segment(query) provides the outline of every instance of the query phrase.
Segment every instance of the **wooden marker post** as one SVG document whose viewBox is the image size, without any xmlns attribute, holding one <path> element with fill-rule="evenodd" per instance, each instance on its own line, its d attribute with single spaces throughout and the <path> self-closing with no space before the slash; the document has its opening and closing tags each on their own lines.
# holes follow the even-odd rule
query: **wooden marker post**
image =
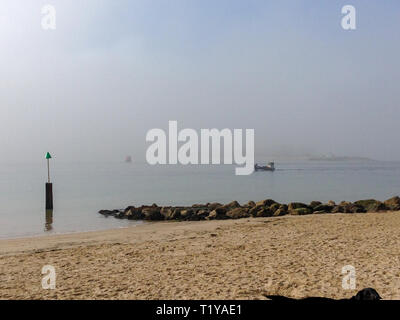
<svg viewBox="0 0 400 320">
<path fill-rule="evenodd" d="M 49 152 L 47 152 L 46 157 L 47 161 L 48 175 L 48 181 L 46 184 L 46 210 L 52 210 L 53 208 L 53 195 L 52 184 L 50 181 L 50 177 L 49 160 L 52 158 Z"/>
</svg>

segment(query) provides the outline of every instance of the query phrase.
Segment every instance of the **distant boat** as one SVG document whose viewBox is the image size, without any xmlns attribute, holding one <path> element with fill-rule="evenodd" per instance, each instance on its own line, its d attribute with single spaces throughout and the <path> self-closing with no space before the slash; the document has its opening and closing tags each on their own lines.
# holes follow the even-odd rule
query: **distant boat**
<svg viewBox="0 0 400 320">
<path fill-rule="evenodd" d="M 275 169 L 274 162 L 270 162 L 265 166 L 260 166 L 257 164 L 255 164 L 254 169 L 256 171 L 275 171 Z"/>
<path fill-rule="evenodd" d="M 131 156 L 127 156 L 125 159 L 125 163 L 132 163 L 132 157 Z"/>
</svg>

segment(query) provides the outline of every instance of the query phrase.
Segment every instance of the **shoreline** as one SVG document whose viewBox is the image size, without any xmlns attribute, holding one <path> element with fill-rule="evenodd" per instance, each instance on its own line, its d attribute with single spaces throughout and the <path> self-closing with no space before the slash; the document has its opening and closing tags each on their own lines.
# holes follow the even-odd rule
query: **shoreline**
<svg viewBox="0 0 400 320">
<path fill-rule="evenodd" d="M 250 218 L 235 220 L 225 220 L 170 222 L 154 222 L 126 228 L 61 235 L 53 235 L 22 239 L 0 240 L 0 299 L 219 299 L 265 299 L 265 295 L 283 295 L 296 298 L 311 296 L 321 296 L 333 298 L 352 297 L 358 290 L 368 287 L 374 287 L 384 299 L 400 299 L 400 270 L 398 266 L 400 253 L 400 211 L 394 212 L 292 216 L 265 218 Z M 41 268 L 45 265 L 53 265 L 57 273 L 57 290 L 43 290 L 40 285 L 42 277 Z M 341 285 L 343 276 L 342 267 L 350 264 L 356 268 L 357 286 L 355 290 L 344 290 Z"/>
</svg>

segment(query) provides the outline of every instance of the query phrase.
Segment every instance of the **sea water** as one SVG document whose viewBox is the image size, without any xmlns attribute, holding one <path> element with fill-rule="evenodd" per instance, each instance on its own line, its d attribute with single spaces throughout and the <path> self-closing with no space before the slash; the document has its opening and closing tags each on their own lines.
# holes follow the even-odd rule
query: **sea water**
<svg viewBox="0 0 400 320">
<path fill-rule="evenodd" d="M 384 200 L 400 193 L 400 162 L 354 161 L 306 161 L 276 162 L 276 172 L 256 172 L 248 176 L 235 176 L 234 166 L 226 165 L 183 166 L 179 165 L 152 166 L 145 164 L 117 163 L 60 163 L 54 159 L 51 163 L 51 176 L 54 192 L 54 212 L 45 212 L 45 183 L 47 179 L 47 169 L 45 164 L 4 164 L 0 166 L 0 238 L 8 238 L 109 229 L 136 225 L 141 222 L 104 217 L 97 212 L 102 209 L 121 209 L 131 205 L 153 204 L 164 205 L 190 205 L 198 203 L 217 202 L 225 203 L 236 200 L 242 203 L 270 198 L 285 203 L 294 201 L 309 202 L 313 200 L 326 201 L 351 201 L 370 198 Z"/>
</svg>

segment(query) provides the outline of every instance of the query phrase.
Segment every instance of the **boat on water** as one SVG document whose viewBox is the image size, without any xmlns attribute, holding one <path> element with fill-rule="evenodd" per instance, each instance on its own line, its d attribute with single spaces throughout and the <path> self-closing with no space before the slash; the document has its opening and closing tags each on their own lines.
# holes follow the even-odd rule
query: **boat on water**
<svg viewBox="0 0 400 320">
<path fill-rule="evenodd" d="M 125 163 L 132 163 L 132 157 L 131 156 L 127 156 L 125 159 Z"/>
<path fill-rule="evenodd" d="M 261 166 L 256 163 L 254 167 L 254 170 L 257 171 L 275 171 L 275 167 L 274 162 L 270 162 L 265 166 Z"/>
</svg>

